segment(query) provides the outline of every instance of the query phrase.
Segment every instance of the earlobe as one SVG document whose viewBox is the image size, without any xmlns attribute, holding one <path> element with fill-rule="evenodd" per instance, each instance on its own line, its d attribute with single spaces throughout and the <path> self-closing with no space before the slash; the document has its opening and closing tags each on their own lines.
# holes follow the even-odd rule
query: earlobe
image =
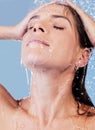
<svg viewBox="0 0 95 130">
<path fill-rule="evenodd" d="M 82 50 L 81 55 L 78 60 L 76 64 L 77 67 L 80 68 L 86 66 L 89 60 L 90 54 L 90 49 L 88 48 L 86 48 Z"/>
</svg>

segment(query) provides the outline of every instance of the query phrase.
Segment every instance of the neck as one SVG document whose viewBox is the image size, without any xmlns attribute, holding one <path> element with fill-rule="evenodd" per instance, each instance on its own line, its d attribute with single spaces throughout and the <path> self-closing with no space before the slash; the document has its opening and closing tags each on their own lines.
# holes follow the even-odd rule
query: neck
<svg viewBox="0 0 95 130">
<path fill-rule="evenodd" d="M 74 114 L 76 111 L 77 110 L 72 108 L 76 108 L 76 104 L 74 98 L 72 94 L 72 83 L 74 75 L 75 74 L 67 74 L 67 72 L 60 72 L 56 70 L 48 70 L 50 71 L 44 70 L 35 70 L 33 73 L 31 83 L 31 88 L 30 95 L 31 93 L 30 100 L 34 105 L 34 110 L 32 109 L 31 108 L 33 108 L 33 104 L 31 105 L 30 109 L 30 113 L 33 114 L 33 110 L 35 114 L 34 115 L 38 117 L 40 121 L 41 124 L 50 124 L 53 119 L 54 121 L 54 118 L 61 118 L 65 117 L 70 116 L 71 112 L 72 113 Z"/>
</svg>

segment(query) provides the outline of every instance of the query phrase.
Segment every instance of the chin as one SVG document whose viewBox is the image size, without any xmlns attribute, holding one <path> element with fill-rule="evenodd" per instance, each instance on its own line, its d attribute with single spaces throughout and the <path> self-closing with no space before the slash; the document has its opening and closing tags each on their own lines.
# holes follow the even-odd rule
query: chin
<svg viewBox="0 0 95 130">
<path fill-rule="evenodd" d="M 29 69 L 36 67 L 44 67 L 47 63 L 46 59 L 43 57 L 31 56 L 33 57 L 30 56 L 22 58 L 22 62 L 25 67 Z"/>
<path fill-rule="evenodd" d="M 53 60 L 50 59 L 52 59 L 51 55 L 48 55 L 48 53 L 41 53 L 43 52 L 39 53 L 31 51 L 33 52 L 29 53 L 31 52 L 23 52 L 22 55 L 22 63 L 23 63 L 25 67 L 38 66 L 43 66 L 47 64 L 50 64 L 48 63 Z"/>
</svg>

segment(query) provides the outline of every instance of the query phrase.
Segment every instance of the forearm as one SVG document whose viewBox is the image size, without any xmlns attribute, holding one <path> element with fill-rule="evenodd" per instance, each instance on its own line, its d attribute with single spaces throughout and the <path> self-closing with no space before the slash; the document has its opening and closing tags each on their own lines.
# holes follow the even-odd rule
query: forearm
<svg viewBox="0 0 95 130">
<path fill-rule="evenodd" d="M 19 33 L 15 31 L 15 27 L 13 26 L 0 26 L 0 39 L 6 39 L 4 40 L 9 39 L 16 39 L 14 40 L 18 39 L 18 35 L 16 34 Z"/>
<path fill-rule="evenodd" d="M 90 40 L 93 45 L 94 47 L 95 45 L 95 21 L 91 18 L 93 17 L 91 17 L 87 14 L 84 12 L 83 11 L 81 17 L 83 21 L 83 23 L 84 25 L 88 36 Z M 84 18 L 85 16 L 85 20 L 83 20 Z M 80 13 L 81 15 L 81 12 Z M 83 16 L 83 14 L 84 14 L 84 15 Z"/>
<path fill-rule="evenodd" d="M 67 4 L 69 5 L 77 11 L 81 18 L 83 22 L 85 28 L 88 36 L 90 40 L 93 45 L 94 47 L 95 45 L 95 21 L 91 18 L 93 17 L 91 17 L 86 13 L 79 7 L 74 4 L 69 0 L 66 0 Z"/>
</svg>

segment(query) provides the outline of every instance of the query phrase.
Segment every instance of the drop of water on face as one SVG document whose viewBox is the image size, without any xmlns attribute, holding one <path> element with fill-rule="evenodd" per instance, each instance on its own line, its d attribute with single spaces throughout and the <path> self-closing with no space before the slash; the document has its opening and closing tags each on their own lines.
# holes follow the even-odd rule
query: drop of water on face
<svg viewBox="0 0 95 130">
<path fill-rule="evenodd" d="M 43 46 L 43 45 L 40 45 L 41 49 L 45 48 Z"/>
<path fill-rule="evenodd" d="M 17 130 L 22 130 L 26 128 L 24 127 L 26 127 L 24 122 L 26 121 L 19 121 L 21 122 L 17 122 Z"/>
<path fill-rule="evenodd" d="M 20 125 L 20 128 L 24 128 L 25 126 L 24 122 L 23 124 Z"/>
<path fill-rule="evenodd" d="M 53 52 L 53 49 L 50 48 L 49 51 L 50 53 Z"/>
</svg>

